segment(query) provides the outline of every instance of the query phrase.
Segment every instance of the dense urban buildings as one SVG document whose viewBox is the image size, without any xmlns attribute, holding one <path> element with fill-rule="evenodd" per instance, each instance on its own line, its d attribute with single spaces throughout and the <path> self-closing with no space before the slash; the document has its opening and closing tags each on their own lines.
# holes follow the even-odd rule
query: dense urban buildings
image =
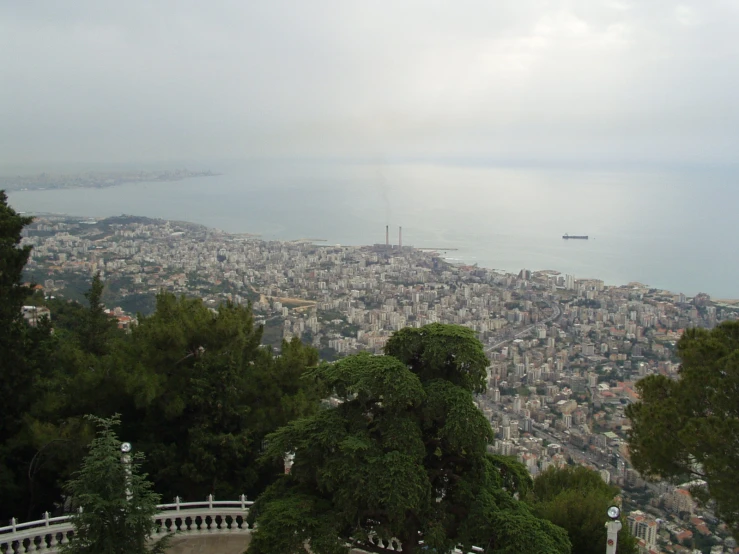
<svg viewBox="0 0 739 554">
<path fill-rule="evenodd" d="M 298 337 L 314 346 L 328 359 L 363 350 L 379 353 L 392 333 L 402 328 L 437 322 L 464 325 L 476 331 L 490 360 L 487 392 L 476 399 L 497 434 L 490 451 L 517 457 L 534 476 L 552 466 L 577 463 L 596 469 L 605 481 L 622 487 L 632 533 L 641 539 L 643 552 L 690 552 L 696 544 L 711 545 L 715 552 L 733 552 L 736 544 L 712 513 L 694 503 L 689 486 L 645 482 L 630 465 L 625 439 L 630 427 L 623 410 L 637 398 L 634 382 L 652 373 L 675 376 L 679 368 L 674 346 L 686 327 L 713 327 L 723 321 L 739 318 L 739 305 L 714 301 L 703 293 L 691 298 L 636 283 L 608 287 L 600 279 L 523 269 L 517 274 L 448 263 L 437 253 L 387 244 L 361 247 L 317 244 L 310 241 L 264 241 L 250 235 L 235 235 L 187 223 L 124 217 L 102 220 L 43 215 L 25 230 L 25 242 L 34 246 L 26 271 L 50 295 L 82 290 L 97 271 L 106 279 L 111 314 L 124 326 L 132 324 L 135 311 L 146 311 L 154 294 L 162 288 L 180 294 L 202 296 L 213 308 L 225 300 L 238 303 L 251 302 L 259 322 L 265 325 L 265 341 L 278 346 L 282 338 Z M 38 314 L 29 308 L 26 319 L 34 320 Z"/>
</svg>

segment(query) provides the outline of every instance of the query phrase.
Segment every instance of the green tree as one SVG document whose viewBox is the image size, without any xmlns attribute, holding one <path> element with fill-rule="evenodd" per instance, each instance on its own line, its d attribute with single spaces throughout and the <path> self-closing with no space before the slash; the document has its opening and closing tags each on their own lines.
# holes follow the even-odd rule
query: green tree
<svg viewBox="0 0 739 554">
<path fill-rule="evenodd" d="M 533 489 L 525 500 L 530 503 L 535 514 L 566 530 L 572 545 L 572 554 L 601 554 L 606 548 L 607 533 L 605 526 L 607 519 L 606 510 L 614 501 L 614 497 L 619 494 L 619 489 L 604 482 L 598 473 L 583 466 L 568 466 L 563 468 L 551 467 L 534 479 Z M 637 540 L 630 533 L 624 521 L 623 528 L 619 533 L 617 554 L 638 554 Z"/>
<path fill-rule="evenodd" d="M 24 301 L 31 291 L 30 287 L 22 285 L 22 272 L 31 251 L 31 246 L 20 247 L 22 229 L 33 220 L 28 217 L 22 217 L 9 206 L 4 191 L 0 192 L 0 398 L 7 399 L 0 422 L 0 444 L 5 443 L 20 430 L 24 413 L 31 401 L 31 391 L 34 375 L 29 369 L 28 357 L 29 345 L 27 327 L 24 322 L 22 312 Z"/>
<path fill-rule="evenodd" d="M 282 344 L 280 355 L 260 345 L 261 328 L 254 326 L 250 307 L 225 304 L 213 311 L 198 299 L 178 298 L 170 294 L 159 294 L 157 312 L 141 319 L 130 335 L 112 330 L 98 300 L 103 283 L 96 278 L 89 293 L 90 307 L 64 302 L 47 302 L 54 310 L 55 334 L 40 347 L 31 350 L 27 359 L 45 366 L 45 371 L 36 375 L 33 388 L 35 401 L 25 408 L 19 439 L 14 439 L 14 458 L 2 458 L 12 470 L 0 475 L 0 484 L 6 481 L 0 515 L 35 517 L 61 501 L 62 485 L 80 464 L 92 432 L 84 414 L 105 418 L 120 412 L 122 431 L 148 453 L 145 469 L 152 477 L 157 491 L 170 499 L 176 495 L 193 500 L 212 494 L 221 498 L 234 498 L 243 493 L 253 497 L 274 480 L 275 468 L 256 464 L 264 436 L 295 418 L 315 412 L 323 395 L 316 385 L 300 378 L 307 368 L 318 364 L 317 352 L 296 339 Z M 96 329 L 98 339 L 86 343 L 87 331 Z"/>
<path fill-rule="evenodd" d="M 3 326 L 1 330 L 7 333 L 9 324 L 21 321 L 21 308 L 26 297 L 31 293 L 31 289 L 21 283 L 22 273 L 31 251 L 31 246 L 20 247 L 21 235 L 24 227 L 32 222 L 32 217 L 24 217 L 20 215 L 8 205 L 6 193 L 0 189 L 0 300 L 0 322 Z"/>
<path fill-rule="evenodd" d="M 739 442 L 739 322 L 726 322 L 711 330 L 688 329 L 678 343 L 677 350 L 682 364 L 676 381 L 660 375 L 647 376 L 636 384 L 641 400 L 629 406 L 626 411 L 633 424 L 628 439 L 633 464 L 643 475 L 680 482 L 700 480 L 706 487 L 693 487 L 693 493 L 702 501 L 715 500 L 717 513 L 730 527 L 735 535 L 739 535 L 739 451 L 736 446 Z"/>
<path fill-rule="evenodd" d="M 316 351 L 297 340 L 283 344 L 281 356 L 274 357 L 271 349 L 260 346 L 261 327 L 255 327 L 250 307 L 224 303 L 218 310 L 211 310 L 200 299 L 178 298 L 168 292 L 157 296 L 157 308 L 153 316 L 142 318 L 127 339 L 119 370 L 132 404 L 125 409 L 124 426 L 128 433 L 139 440 L 149 453 L 149 469 L 160 491 L 167 498 L 178 496 L 198 500 L 212 493 L 221 498 L 261 492 L 272 479 L 275 469 L 260 471 L 256 462 L 265 435 L 298 416 L 310 414 L 318 408 L 320 398 L 317 387 L 299 379 L 307 368 L 318 363 Z"/>
<path fill-rule="evenodd" d="M 25 324 L 22 312 L 24 302 L 31 292 L 31 288 L 22 284 L 22 273 L 30 253 L 30 246 L 20 246 L 23 230 L 33 219 L 20 215 L 9 206 L 4 191 L 0 191 L 0 396 L 3 400 L 3 409 L 0 418 L 0 499 L 0 519 L 23 515 L 28 508 L 27 480 L 25 476 L 28 464 L 35 451 L 28 438 L 25 418 L 36 398 L 35 387 L 40 368 L 46 368 L 50 327 L 47 320 L 42 320 L 35 329 Z"/>
<path fill-rule="evenodd" d="M 43 364 L 45 370 L 36 376 L 34 389 L 36 400 L 25 413 L 26 437 L 35 452 L 30 452 L 26 463 L 29 499 L 27 512 L 31 518 L 44 510 L 52 510 L 60 500 L 63 486 L 81 462 L 94 430 L 84 418 L 85 413 L 103 417 L 109 416 L 125 407 L 126 395 L 121 376 L 113 370 L 112 352 L 119 348 L 123 335 L 116 327 L 115 321 L 106 315 L 100 301 L 103 285 L 100 276 L 96 274 L 86 295 L 90 306 L 58 299 L 47 299 L 36 295 L 29 301 L 48 306 L 52 314 L 54 333 L 44 344 L 45 348 L 36 347 L 31 350 L 31 358 L 38 358 L 37 366 Z"/>
<path fill-rule="evenodd" d="M 90 289 L 85 294 L 89 307 L 83 312 L 80 324 L 79 338 L 83 350 L 97 356 L 103 356 L 109 352 L 110 342 L 117 330 L 117 324 L 116 320 L 107 315 L 102 300 L 104 284 L 98 271 L 93 278 Z"/>
<path fill-rule="evenodd" d="M 347 552 L 349 543 L 370 551 L 380 551 L 371 544 L 371 537 L 401 540 L 403 552 L 412 553 L 420 550 L 419 539 L 435 553 L 449 553 L 457 544 L 469 549 L 473 544 L 494 553 L 569 553 L 569 542 L 564 531 L 544 520 L 536 518 L 515 496 L 525 494 L 532 483 L 524 467 L 512 460 L 487 454 L 487 446 L 494 436 L 488 421 L 473 402 L 473 391 L 483 391 L 488 361 L 472 331 L 463 327 L 435 324 L 418 329 L 402 329 L 388 341 L 385 357 L 362 353 L 331 364 L 324 363 L 309 374 L 334 394 L 332 406 L 312 416 L 295 421 L 267 437 L 264 459 L 282 461 L 284 455 L 294 452 L 294 464 L 288 474 L 280 477 L 256 502 L 249 517 L 258 524 L 250 548 L 250 553 L 290 554 L 303 550 L 306 543 L 315 554 Z"/>
<path fill-rule="evenodd" d="M 112 427 L 119 425 L 119 418 L 102 419 L 92 418 L 99 428 L 97 436 L 91 443 L 89 453 L 76 477 L 68 483 L 67 489 L 71 496 L 74 508 L 81 508 L 81 512 L 75 512 L 72 517 L 74 536 L 70 542 L 61 548 L 64 554 L 136 554 L 165 552 L 169 536 L 151 544 L 151 538 L 156 528 L 154 520 L 160 498 L 152 489 L 152 485 L 141 471 L 144 455 L 139 452 L 130 455 L 126 464 L 121 455 L 121 442 Z"/>
</svg>

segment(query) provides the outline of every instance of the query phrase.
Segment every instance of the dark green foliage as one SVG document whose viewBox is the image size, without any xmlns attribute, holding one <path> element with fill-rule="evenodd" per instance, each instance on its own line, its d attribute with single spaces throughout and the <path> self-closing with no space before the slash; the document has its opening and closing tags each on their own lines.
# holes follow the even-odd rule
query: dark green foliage
<svg viewBox="0 0 739 554">
<path fill-rule="evenodd" d="M 282 343 L 280 357 L 260 344 L 262 329 L 254 326 L 250 307 L 226 304 L 213 311 L 197 299 L 177 298 L 170 294 L 158 294 L 156 313 L 142 319 L 130 335 L 119 331 L 114 319 L 105 314 L 102 301 L 104 284 L 97 274 L 85 296 L 88 305 L 57 299 L 47 299 L 21 284 L 21 275 L 31 248 L 20 248 L 21 231 L 32 220 L 20 216 L 7 205 L 6 196 L 0 191 L 0 397 L 5 399 L 0 425 L 0 520 L 14 516 L 31 520 L 61 504 L 61 486 L 80 463 L 92 435 L 84 414 L 105 418 L 119 412 L 126 437 L 150 451 L 147 469 L 156 479 L 156 489 L 170 498 L 176 495 L 189 499 L 201 499 L 210 493 L 222 498 L 257 494 L 273 481 L 276 467 L 255 464 L 265 436 L 296 417 L 314 414 L 323 395 L 320 385 L 299 379 L 307 369 L 318 364 L 318 352 L 296 340 Z M 49 306 L 53 321 L 42 320 L 34 329 L 24 322 L 21 309 L 24 303 Z"/>
<path fill-rule="evenodd" d="M 27 500 L 27 462 L 36 451 L 29 442 L 25 419 L 35 400 L 35 385 L 41 370 L 46 368 L 48 362 L 45 358 L 50 337 L 50 328 L 47 322 L 41 321 L 37 328 L 30 328 L 24 321 L 21 308 L 32 289 L 22 284 L 22 271 L 30 252 L 30 247 L 20 247 L 22 229 L 31 222 L 31 218 L 21 216 L 8 205 L 5 193 L 0 190 L 0 396 L 3 400 L 3 407 L 0 419 L 0 519 L 6 519 L 12 516 L 25 514 L 29 508 Z M 21 511 L 13 513 L 14 508 Z"/>
<path fill-rule="evenodd" d="M 583 466 L 569 466 L 562 468 L 550 468 L 535 479 L 532 492 L 524 497 L 530 503 L 535 514 L 566 530 L 572 545 L 572 554 L 601 554 L 606 548 L 607 533 L 605 528 L 607 508 L 614 503 L 614 497 L 619 494 L 619 489 L 604 482 L 598 473 Z M 637 540 L 631 535 L 622 515 L 623 527 L 618 536 L 618 554 L 638 554 Z"/>
<path fill-rule="evenodd" d="M 424 381 L 431 379 L 445 379 L 462 388 L 476 392 L 484 392 L 486 385 L 486 369 L 489 363 L 486 357 L 482 346 L 471 329 L 461 326 L 437 324 L 431 324 L 418 329 L 406 328 L 394 334 L 388 342 L 385 349 L 386 353 L 398 359 L 404 363 Z"/>
<path fill-rule="evenodd" d="M 72 498 L 74 508 L 83 510 L 73 514 L 74 538 L 61 549 L 64 554 L 137 554 L 165 552 L 168 536 L 149 546 L 150 539 L 156 525 L 153 520 L 160 498 L 152 489 L 152 485 L 141 471 L 144 455 L 138 451 L 129 456 L 130 463 L 123 463 L 120 448 L 121 442 L 113 429 L 119 422 L 118 417 L 108 419 L 93 418 L 99 429 L 97 436 L 91 443 L 89 453 L 83 462 L 81 469 L 66 487 Z"/>
<path fill-rule="evenodd" d="M 405 329 L 395 334 L 388 343 L 385 356 L 357 355 L 317 367 L 307 376 L 335 393 L 336 404 L 308 418 L 299 419 L 268 436 L 264 459 L 279 462 L 290 451 L 296 456 L 289 475 L 282 476 L 258 499 L 249 516 L 259 524 L 249 550 L 254 553 L 293 554 L 309 542 L 311 551 L 317 554 L 348 552 L 347 543 L 371 550 L 368 539 L 372 534 L 385 540 L 395 537 L 401 541 L 404 553 L 420 551 L 419 538 L 435 553 L 450 552 L 457 544 L 466 549 L 475 544 L 492 553 L 569 553 L 569 543 L 564 531 L 536 517 L 515 497 L 528 491 L 531 481 L 524 467 L 513 460 L 489 455 L 485 449 L 493 437 L 489 423 L 473 402 L 472 391 L 480 389 L 487 364 L 481 345 L 469 330 L 453 326 L 432 325 L 418 329 Z"/>
<path fill-rule="evenodd" d="M 712 498 L 716 503 L 717 513 L 731 528 L 735 536 L 739 533 L 739 451 L 736 447 L 739 442 L 739 322 L 726 322 L 710 331 L 702 329 L 688 329 L 679 342 L 677 350 L 682 363 L 678 379 L 673 381 L 661 375 L 648 376 L 636 384 L 642 401 L 628 406 L 627 413 L 632 421 L 629 443 L 633 465 L 643 474 L 678 481 L 703 480 L 708 486 L 694 489 L 694 495 L 705 501 Z"/>
<path fill-rule="evenodd" d="M 550 501 L 566 490 L 584 493 L 595 492 L 606 497 L 611 500 L 619 494 L 619 489 L 604 482 L 599 473 L 583 466 L 559 468 L 551 467 L 534 479 L 533 494 L 538 501 Z"/>
<path fill-rule="evenodd" d="M 103 417 L 111 415 L 125 405 L 125 396 L 121 376 L 116 373 L 113 352 L 123 338 L 123 333 L 117 329 L 116 322 L 105 313 L 100 298 L 104 284 L 97 275 L 93 280 L 90 289 L 85 295 L 89 301 L 88 308 L 75 302 L 33 296 L 30 301 L 51 308 L 54 335 L 31 351 L 43 370 L 36 378 L 34 385 L 36 401 L 26 414 L 26 440 L 30 449 L 22 462 L 28 472 L 23 477 L 28 490 L 28 517 L 36 517 L 44 509 L 53 509 L 53 504 L 59 502 L 62 484 L 80 464 L 92 430 L 83 417 L 87 412 Z"/>
<path fill-rule="evenodd" d="M 22 272 L 30 254 L 31 246 L 20 247 L 21 235 L 23 228 L 32 222 L 32 218 L 21 216 L 7 204 L 7 195 L 0 189 L 0 299 L 0 322 L 3 326 L 0 330 L 7 332 L 7 326 L 14 322 L 20 322 L 22 318 L 20 311 L 25 299 L 31 292 L 30 288 L 22 285 L 21 280 Z"/>
<path fill-rule="evenodd" d="M 261 491 L 272 478 L 260 472 L 255 462 L 265 435 L 294 418 L 315 412 L 320 397 L 317 388 L 299 379 L 306 368 L 318 362 L 317 353 L 297 340 L 282 345 L 282 355 L 276 359 L 270 350 L 260 346 L 261 328 L 255 328 L 250 307 L 225 304 L 214 312 L 197 299 L 178 298 L 165 292 L 157 297 L 157 310 L 152 316 L 143 318 L 134 329 L 120 358 L 120 373 L 132 402 L 126 429 L 141 441 L 149 453 L 149 468 L 159 490 L 168 498 L 176 495 L 195 500 L 213 494 L 220 498 L 234 498 L 243 493 L 254 494 Z"/>
<path fill-rule="evenodd" d="M 283 343 L 280 357 L 260 345 L 260 329 L 254 327 L 250 308 L 226 304 L 215 310 L 207 308 L 202 301 L 159 294 L 157 313 L 144 318 L 129 336 L 117 330 L 99 303 L 103 284 L 97 277 L 87 295 L 91 307 L 59 300 L 32 299 L 51 308 L 55 333 L 51 337 L 41 324 L 38 329 L 22 327 L 27 336 L 46 333 L 47 339 L 28 351 L 27 359 L 46 368 L 32 382 L 35 401 L 27 406 L 14 450 L 2 458 L 9 468 L 0 473 L 0 491 L 8 502 L 1 505 L 2 515 L 35 518 L 44 510 L 52 510 L 61 497 L 61 485 L 80 463 L 92 431 L 82 417 L 88 412 L 104 418 L 121 412 L 125 436 L 150 452 L 146 467 L 156 480 L 156 489 L 168 498 L 202 499 L 211 493 L 220 498 L 235 498 L 241 494 L 256 495 L 274 480 L 275 467 L 256 465 L 264 436 L 296 417 L 316 411 L 322 394 L 317 385 L 300 379 L 306 368 L 318 364 L 317 352 L 296 339 Z"/>
<path fill-rule="evenodd" d="M 117 321 L 106 314 L 101 300 L 104 287 L 99 271 L 93 278 L 90 289 L 85 296 L 88 301 L 88 309 L 82 312 L 82 318 L 80 322 L 79 339 L 84 351 L 97 356 L 103 356 L 109 352 L 110 343 L 117 330 Z"/>
<path fill-rule="evenodd" d="M 30 253 L 31 247 L 20 247 L 21 232 L 33 219 L 18 215 L 7 203 L 7 198 L 4 191 L 0 191 L 0 398 L 5 399 L 3 413 L 0 419 L 0 445 L 3 445 L 21 429 L 23 415 L 30 405 L 35 368 L 29 364 L 28 356 L 32 346 L 27 327 L 23 321 L 22 308 L 26 297 L 30 294 L 31 289 L 21 283 L 22 271 Z"/>
</svg>

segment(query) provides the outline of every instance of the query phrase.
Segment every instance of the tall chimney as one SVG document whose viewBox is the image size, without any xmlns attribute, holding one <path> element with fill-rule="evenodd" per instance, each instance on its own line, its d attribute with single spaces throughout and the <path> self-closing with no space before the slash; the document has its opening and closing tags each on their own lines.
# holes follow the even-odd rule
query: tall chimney
<svg viewBox="0 0 739 554">
<path fill-rule="evenodd" d="M 389 225 L 386 225 L 386 246 L 389 246 Z"/>
<path fill-rule="evenodd" d="M 402 248 L 402 227 L 403 226 L 399 227 L 399 245 L 398 243 L 399 248 Z"/>
</svg>

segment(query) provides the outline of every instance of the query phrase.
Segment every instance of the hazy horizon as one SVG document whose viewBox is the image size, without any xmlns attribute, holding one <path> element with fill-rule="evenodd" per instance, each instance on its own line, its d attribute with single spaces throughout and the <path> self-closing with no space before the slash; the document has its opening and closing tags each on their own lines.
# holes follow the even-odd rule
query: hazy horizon
<svg viewBox="0 0 739 554">
<path fill-rule="evenodd" d="M 0 1 L 0 63 L 4 69 L 0 94 L 0 170 L 58 164 L 205 164 L 247 159 L 375 160 L 380 165 L 400 160 L 466 164 L 606 167 L 659 166 L 715 167 L 734 164 L 733 148 L 739 138 L 739 112 L 734 92 L 738 74 L 736 34 L 739 4 L 727 1 L 641 2 L 622 0 L 534 0 L 435 2 L 280 2 L 254 5 L 228 1 L 212 3 L 78 0 L 72 3 Z"/>
<path fill-rule="evenodd" d="M 467 263 L 516 272 L 522 268 L 555 270 L 618 285 L 634 281 L 690 295 L 702 291 L 722 298 L 739 298 L 739 286 L 733 276 L 739 272 L 739 241 L 731 211 L 739 199 L 734 175 L 678 172 L 625 172 L 447 167 L 428 164 L 347 165 L 312 163 L 245 164 L 226 168 L 220 177 L 198 177 L 175 182 L 137 183 L 105 188 L 14 191 L 8 196 L 12 207 L 27 212 L 48 212 L 101 217 L 124 214 L 193 222 L 235 233 L 257 233 L 267 240 L 294 240 L 307 237 L 326 239 L 329 244 L 371 244 L 385 241 L 385 226 L 390 224 L 393 243 L 402 225 L 404 245 L 452 249 L 451 256 Z M 563 233 L 590 235 L 591 241 L 562 241 Z"/>
</svg>

